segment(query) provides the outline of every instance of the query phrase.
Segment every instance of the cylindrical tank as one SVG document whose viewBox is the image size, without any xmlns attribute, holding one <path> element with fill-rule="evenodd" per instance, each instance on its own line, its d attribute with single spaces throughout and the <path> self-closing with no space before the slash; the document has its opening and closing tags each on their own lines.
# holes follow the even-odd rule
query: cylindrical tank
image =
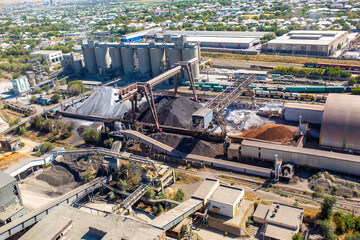
<svg viewBox="0 0 360 240">
<path fill-rule="evenodd" d="M 160 48 L 150 48 L 150 54 L 152 73 L 153 77 L 160 75 L 162 71 L 162 68 L 161 70 L 164 61 L 165 61 L 164 49 Z"/>
<path fill-rule="evenodd" d="M 121 47 L 121 54 L 123 65 L 125 75 L 126 74 L 130 74 L 134 72 L 135 71 L 134 58 L 134 50 L 133 48 L 125 47 Z"/>
<path fill-rule="evenodd" d="M 116 47 L 111 47 L 109 48 L 109 52 L 111 59 L 111 68 L 114 69 L 119 69 L 123 68 L 123 64 L 121 56 L 121 52 L 120 48 Z"/>
<path fill-rule="evenodd" d="M 192 47 L 184 48 L 182 51 L 183 62 L 184 61 L 188 61 L 194 58 L 197 58 L 198 60 L 198 47 L 196 46 Z M 192 69 L 194 77 L 194 79 L 199 79 L 199 63 L 198 61 L 192 65 Z M 189 77 L 186 71 L 183 73 L 185 74 L 184 77 L 186 80 L 189 80 Z"/>
<path fill-rule="evenodd" d="M 145 75 L 151 72 L 151 64 L 149 48 L 137 48 L 138 54 L 139 70 L 141 74 Z"/>
<path fill-rule="evenodd" d="M 85 67 L 89 74 L 93 74 L 97 73 L 97 69 L 96 58 L 94 48 L 90 48 L 90 47 L 85 46 L 82 48 L 83 52 L 84 59 L 85 65 Z"/>
<path fill-rule="evenodd" d="M 169 64 L 169 68 L 172 68 L 174 64 L 180 62 L 178 61 L 182 61 L 182 50 L 180 49 L 169 48 L 168 51 Z M 182 79 L 183 75 L 181 72 L 179 75 L 180 79 L 181 77 Z"/>
<path fill-rule="evenodd" d="M 110 58 L 109 51 L 108 47 L 102 46 L 98 46 L 94 48 L 95 52 L 96 58 L 97 67 L 100 68 L 110 68 L 110 64 L 111 62 Z"/>
</svg>

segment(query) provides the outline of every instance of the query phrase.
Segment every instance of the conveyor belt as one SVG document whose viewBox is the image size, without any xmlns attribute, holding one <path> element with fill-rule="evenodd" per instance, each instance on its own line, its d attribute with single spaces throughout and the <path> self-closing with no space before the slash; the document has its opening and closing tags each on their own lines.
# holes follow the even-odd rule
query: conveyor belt
<svg viewBox="0 0 360 240">
<path fill-rule="evenodd" d="M 138 132 L 133 130 L 126 130 L 121 132 L 127 137 L 134 139 L 143 143 L 163 153 L 172 157 L 196 162 L 200 162 L 208 166 L 215 167 L 224 168 L 230 170 L 252 174 L 254 175 L 258 175 L 266 177 L 270 177 L 271 173 L 271 169 L 264 168 L 235 162 L 207 157 L 193 154 L 187 154 L 179 151 L 174 148 L 169 146 L 154 139 Z"/>
</svg>

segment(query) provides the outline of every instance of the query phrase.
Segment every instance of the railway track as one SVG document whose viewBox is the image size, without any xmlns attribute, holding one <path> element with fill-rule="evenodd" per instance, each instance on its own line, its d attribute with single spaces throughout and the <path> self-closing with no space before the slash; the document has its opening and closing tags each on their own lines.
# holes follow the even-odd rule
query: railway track
<svg viewBox="0 0 360 240">
<path fill-rule="evenodd" d="M 320 204 L 322 201 L 322 199 L 313 199 L 310 193 L 299 193 L 299 191 L 294 189 L 282 186 L 271 186 L 269 182 L 268 184 L 265 179 L 259 180 L 252 180 L 240 177 L 241 176 L 223 175 L 202 172 L 201 174 L 208 177 L 217 178 L 231 182 L 238 183 L 238 184 L 250 187 L 254 189 L 264 188 L 269 190 L 277 194 L 281 194 L 285 197 L 295 197 L 298 199 L 305 200 L 310 203 Z M 360 202 L 353 200 L 346 200 L 338 197 L 337 202 L 334 209 L 350 212 L 355 212 L 352 210 L 360 209 Z M 182 172 L 190 174 L 188 170 L 176 169 L 176 171 Z M 356 215 L 360 215 L 360 213 L 353 213 Z"/>
</svg>

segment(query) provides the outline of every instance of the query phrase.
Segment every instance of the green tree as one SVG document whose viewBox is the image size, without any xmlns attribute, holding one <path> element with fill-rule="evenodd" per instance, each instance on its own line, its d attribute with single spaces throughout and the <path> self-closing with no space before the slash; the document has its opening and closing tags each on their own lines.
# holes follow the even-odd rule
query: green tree
<svg viewBox="0 0 360 240">
<path fill-rule="evenodd" d="M 34 96 L 31 96 L 30 101 L 31 104 L 33 104 L 37 102 L 37 100 L 36 96 L 32 95 Z"/>
<path fill-rule="evenodd" d="M 17 118 L 12 120 L 8 123 L 10 127 L 11 127 L 19 123 L 20 122 L 20 118 Z"/>
<path fill-rule="evenodd" d="M 145 198 L 150 199 L 154 199 L 156 194 L 154 189 L 152 186 L 148 188 L 145 194 Z"/>
<path fill-rule="evenodd" d="M 348 80 L 348 85 L 351 86 L 352 86 L 357 83 L 357 79 L 356 81 L 355 77 L 350 77 Z"/>
<path fill-rule="evenodd" d="M 18 73 L 14 73 L 12 77 L 14 79 L 16 79 L 20 77 L 20 74 Z"/>
<path fill-rule="evenodd" d="M 43 154 L 52 150 L 53 148 L 54 150 L 54 146 L 49 142 L 45 142 L 39 145 L 39 150 L 41 154 Z"/>
<path fill-rule="evenodd" d="M 86 144 L 96 145 L 99 141 L 101 136 L 99 132 L 95 129 L 91 128 L 88 128 L 82 135 L 82 137 L 84 140 Z"/>
<path fill-rule="evenodd" d="M 112 145 L 113 145 L 114 139 L 113 138 L 109 138 L 109 139 L 104 140 L 104 146 L 107 148 L 111 149 Z"/>
<path fill-rule="evenodd" d="M 356 232 L 356 233 L 350 235 L 346 235 L 345 240 L 359 240 L 360 238 L 360 232 Z"/>
<path fill-rule="evenodd" d="M 360 87 L 355 87 L 357 88 L 353 88 L 351 91 L 351 94 L 356 95 L 360 95 Z"/>
<path fill-rule="evenodd" d="M 44 121 L 42 130 L 47 133 L 48 133 L 52 132 L 53 128 L 53 124 L 51 120 L 49 119 L 48 119 Z"/>
<path fill-rule="evenodd" d="M 326 239 L 331 240 L 336 240 L 336 236 L 334 232 L 335 228 L 334 229 L 334 225 L 330 219 L 325 219 L 327 220 L 318 220 L 317 224 L 318 223 L 320 227 L 320 228 Z"/>
<path fill-rule="evenodd" d="M 300 233 L 297 233 L 292 236 L 292 240 L 303 240 L 303 239 Z"/>
<path fill-rule="evenodd" d="M 81 182 L 83 183 L 87 183 L 93 181 L 95 179 L 95 175 L 91 173 L 93 172 L 90 171 L 86 171 L 80 175 Z"/>
<path fill-rule="evenodd" d="M 320 218 L 322 219 L 326 219 L 330 218 L 333 214 L 333 210 L 335 203 L 336 205 L 337 197 L 333 196 L 326 195 L 324 199 L 322 203 L 321 202 L 321 207 Z"/>
<path fill-rule="evenodd" d="M 51 102 L 55 104 L 58 103 L 59 103 L 59 102 L 61 98 L 61 96 L 57 94 L 54 94 L 51 98 Z"/>
<path fill-rule="evenodd" d="M 84 92 L 85 91 L 85 87 L 82 81 L 81 81 L 75 80 L 77 81 L 72 81 L 68 83 L 67 89 L 68 93 L 72 96 L 77 96 Z"/>
<path fill-rule="evenodd" d="M 34 91 L 35 94 L 41 94 L 43 90 L 39 88 L 36 88 Z"/>
<path fill-rule="evenodd" d="M 337 48 L 339 51 L 342 47 L 342 44 L 340 43 L 338 43 Z"/>
<path fill-rule="evenodd" d="M 35 116 L 32 120 L 31 118 L 30 125 L 31 127 L 40 131 L 41 131 L 43 127 L 44 119 L 42 116 Z"/>
<path fill-rule="evenodd" d="M 184 192 L 182 188 L 179 188 L 177 191 L 176 195 L 174 196 L 173 200 L 181 202 L 182 201 L 184 196 Z"/>
<path fill-rule="evenodd" d="M 126 180 L 120 179 L 117 184 L 117 188 L 121 191 L 125 191 L 125 189 L 127 185 L 127 184 Z"/>
</svg>

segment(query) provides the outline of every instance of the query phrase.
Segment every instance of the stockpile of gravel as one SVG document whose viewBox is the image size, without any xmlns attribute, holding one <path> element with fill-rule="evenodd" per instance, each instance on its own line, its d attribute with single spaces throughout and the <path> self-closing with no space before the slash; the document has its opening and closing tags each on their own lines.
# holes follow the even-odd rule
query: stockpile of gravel
<svg viewBox="0 0 360 240">
<path fill-rule="evenodd" d="M 71 107 L 66 111 L 88 115 L 92 115 L 97 116 L 115 118 L 122 119 L 125 113 L 127 113 L 131 108 L 131 103 L 129 100 L 122 103 L 118 102 L 119 98 L 115 95 L 120 91 L 114 88 L 104 86 L 95 92 L 83 103 L 79 106 L 75 108 Z"/>
<path fill-rule="evenodd" d="M 188 98 L 181 97 L 177 98 L 165 97 L 158 97 L 155 101 L 156 108 L 159 121 L 160 126 L 161 125 L 185 128 L 189 128 L 191 126 L 191 122 L 192 114 L 202 107 L 202 105 Z M 142 114 L 138 118 L 139 121 L 150 123 L 154 122 L 148 103 L 147 102 L 140 105 L 140 110 L 142 110 Z"/>
<path fill-rule="evenodd" d="M 75 178 L 74 175 L 69 172 L 65 167 L 57 165 L 54 165 L 49 168 L 44 170 L 44 172 L 36 177 L 36 179 L 44 181 L 53 186 L 61 186 L 69 184 L 75 182 Z"/>
<path fill-rule="evenodd" d="M 223 149 L 222 144 L 211 143 L 195 138 L 187 136 L 180 135 L 161 132 L 162 133 L 157 133 L 148 135 L 156 140 L 175 148 L 179 151 L 186 153 L 200 155 L 214 158 L 214 157 L 223 155 Z"/>
</svg>

